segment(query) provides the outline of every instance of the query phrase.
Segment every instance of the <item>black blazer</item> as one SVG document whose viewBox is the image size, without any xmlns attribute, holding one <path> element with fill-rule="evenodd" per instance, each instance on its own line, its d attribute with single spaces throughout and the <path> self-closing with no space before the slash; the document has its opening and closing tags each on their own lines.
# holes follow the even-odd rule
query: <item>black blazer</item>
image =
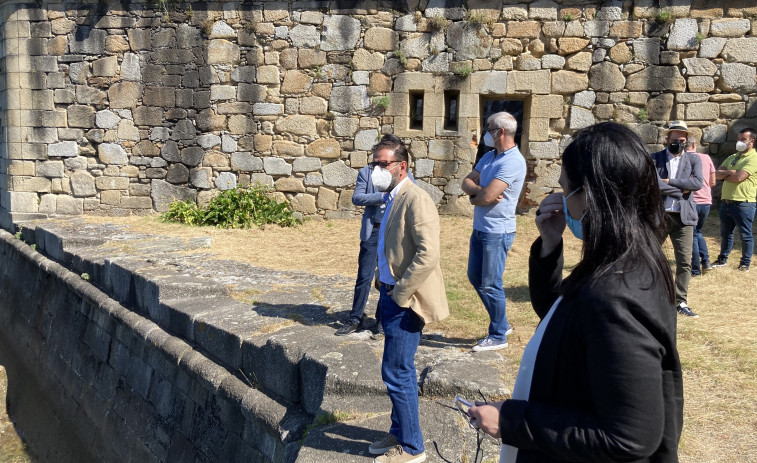
<svg viewBox="0 0 757 463">
<path fill-rule="evenodd" d="M 633 270 L 620 261 L 592 284 L 564 296 L 547 326 L 536 357 L 529 401 L 507 400 L 502 405 L 499 422 L 503 442 L 519 448 L 517 462 L 678 462 L 677 451 L 683 423 L 683 394 L 681 369 L 676 346 L 676 312 L 672 311 L 661 275 L 656 278 L 645 265 Z M 529 267 L 529 285 L 532 305 L 542 320 L 558 297 L 563 267 L 562 246 L 544 259 L 539 258 L 541 238 L 532 245 Z"/>
</svg>

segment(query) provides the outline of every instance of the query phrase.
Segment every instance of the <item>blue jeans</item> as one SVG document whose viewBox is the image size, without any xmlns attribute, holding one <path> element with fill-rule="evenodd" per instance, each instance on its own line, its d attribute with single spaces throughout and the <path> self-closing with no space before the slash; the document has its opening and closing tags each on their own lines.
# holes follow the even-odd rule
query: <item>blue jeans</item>
<svg viewBox="0 0 757 463">
<path fill-rule="evenodd" d="M 473 230 L 470 240 L 470 246 L 468 266 L 468 278 L 482 301 L 490 317 L 490 323 L 488 332 L 490 337 L 497 340 L 506 340 L 505 333 L 511 328 L 506 315 L 506 300 L 502 280 L 507 256 L 515 237 L 515 232 L 500 234 Z"/>
<path fill-rule="evenodd" d="M 719 259 L 727 260 L 728 256 L 733 248 L 734 240 L 734 231 L 738 227 L 741 236 L 742 246 L 742 253 L 740 265 L 750 265 L 753 248 L 753 242 L 752 225 L 757 207 L 757 203 L 753 202 L 745 202 L 731 203 L 723 201 L 720 206 L 720 218 L 721 248 Z"/>
<path fill-rule="evenodd" d="M 416 455 L 425 451 L 419 418 L 418 383 L 414 358 L 421 338 L 422 324 L 421 319 L 411 309 L 399 307 L 386 292 L 386 288 L 383 284 L 380 290 L 379 309 L 385 337 L 382 365 L 382 378 L 387 388 L 387 392 L 392 403 L 391 422 L 390 433 L 396 437 L 406 453 Z"/>
<path fill-rule="evenodd" d="M 379 225 L 377 223 L 367 241 L 360 241 L 360 249 L 358 259 L 358 271 L 355 284 L 352 308 L 349 317 L 359 319 L 363 317 L 377 265 L 377 250 L 379 234 Z"/>
<path fill-rule="evenodd" d="M 706 243 L 702 231 L 705 222 L 708 216 L 711 206 L 708 204 L 697 204 L 696 208 L 698 215 L 698 221 L 694 229 L 694 232 L 692 248 L 692 255 L 691 272 L 693 275 L 697 275 L 701 274 L 701 265 L 710 263 L 710 260 Z"/>
</svg>

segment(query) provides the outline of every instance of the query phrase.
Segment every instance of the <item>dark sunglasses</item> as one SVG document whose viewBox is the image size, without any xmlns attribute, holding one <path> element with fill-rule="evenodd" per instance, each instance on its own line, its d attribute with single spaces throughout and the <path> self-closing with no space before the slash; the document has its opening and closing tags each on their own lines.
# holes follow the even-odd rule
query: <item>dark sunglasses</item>
<svg viewBox="0 0 757 463">
<path fill-rule="evenodd" d="M 372 162 L 369 164 L 371 168 L 380 167 L 384 169 L 385 169 L 392 164 L 397 163 L 402 161 L 380 161 L 378 162 Z"/>
</svg>

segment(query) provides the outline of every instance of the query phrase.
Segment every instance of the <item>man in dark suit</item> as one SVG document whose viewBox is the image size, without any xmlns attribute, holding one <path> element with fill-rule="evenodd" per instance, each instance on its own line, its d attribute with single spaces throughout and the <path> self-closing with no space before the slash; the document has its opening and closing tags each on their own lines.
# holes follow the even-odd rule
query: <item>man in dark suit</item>
<svg viewBox="0 0 757 463">
<path fill-rule="evenodd" d="M 691 278 L 691 258 L 693 242 L 693 230 L 698 220 L 698 216 L 692 192 L 701 189 L 703 182 L 700 158 L 694 154 L 685 151 L 688 133 L 687 124 L 682 121 L 672 121 L 666 131 L 666 149 L 652 154 L 658 175 L 658 184 L 661 191 L 666 213 L 666 229 L 674 249 L 676 265 L 675 278 L 676 308 L 681 315 L 692 317 L 699 317 L 687 304 L 688 285 Z"/>
<path fill-rule="evenodd" d="M 360 234 L 360 249 L 358 259 L 358 272 L 355 284 L 352 308 L 348 317 L 335 333 L 339 336 L 346 335 L 366 328 L 365 317 L 364 313 L 377 264 L 377 250 L 379 229 L 385 210 L 384 194 L 375 187 L 371 179 L 371 174 L 375 167 L 370 163 L 359 170 L 356 186 L 351 200 L 355 206 L 364 206 Z M 384 335 L 380 322 L 380 314 L 376 310 L 376 323 L 372 339 L 379 339 Z M 397 143 L 402 143 L 400 139 L 391 134 L 387 134 L 381 139 Z M 409 178 L 414 182 L 413 174 L 408 171 Z"/>
</svg>

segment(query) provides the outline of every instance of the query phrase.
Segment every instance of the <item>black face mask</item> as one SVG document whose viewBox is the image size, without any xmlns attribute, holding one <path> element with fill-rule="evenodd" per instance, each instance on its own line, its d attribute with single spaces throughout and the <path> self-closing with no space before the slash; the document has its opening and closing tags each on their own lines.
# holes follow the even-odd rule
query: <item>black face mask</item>
<svg viewBox="0 0 757 463">
<path fill-rule="evenodd" d="M 684 144 L 679 141 L 673 141 L 668 145 L 668 149 L 670 153 L 674 154 L 678 154 L 682 152 L 684 147 Z"/>
</svg>

